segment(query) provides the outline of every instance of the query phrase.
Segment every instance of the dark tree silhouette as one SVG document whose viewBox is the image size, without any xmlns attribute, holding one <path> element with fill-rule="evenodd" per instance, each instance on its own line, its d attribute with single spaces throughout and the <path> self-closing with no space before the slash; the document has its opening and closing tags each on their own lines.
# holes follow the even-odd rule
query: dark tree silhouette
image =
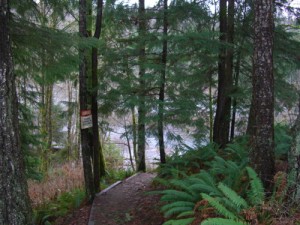
<svg viewBox="0 0 300 225">
<path fill-rule="evenodd" d="M 5 0 L 0 0 L 0 197 L 0 224 L 20 225 L 27 224 L 31 224 L 31 210 L 29 201 L 27 183 L 25 173 L 24 161 L 20 146 L 19 133 L 17 100 L 15 82 L 15 77 L 13 71 L 13 66 L 10 37 L 9 32 L 9 1 Z"/>
<path fill-rule="evenodd" d="M 252 150 L 250 155 L 251 163 L 260 176 L 267 190 L 270 190 L 272 186 L 272 181 L 274 173 L 274 87 L 273 64 L 273 36 L 274 32 L 273 7 L 273 1 L 271 0 L 254 1 L 254 12 L 255 16 L 254 21 L 254 44 L 253 67 L 252 86 L 253 84 L 252 103 L 252 120 L 250 131 L 250 142 Z"/>
</svg>

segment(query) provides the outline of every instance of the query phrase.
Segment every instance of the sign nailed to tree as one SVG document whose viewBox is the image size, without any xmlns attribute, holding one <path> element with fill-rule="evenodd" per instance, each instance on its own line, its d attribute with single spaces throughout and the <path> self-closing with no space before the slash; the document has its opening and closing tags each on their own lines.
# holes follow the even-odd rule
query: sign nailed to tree
<svg viewBox="0 0 300 225">
<path fill-rule="evenodd" d="M 92 119 L 91 110 L 81 110 L 80 114 L 81 122 L 81 129 L 86 129 L 92 127 Z"/>
</svg>

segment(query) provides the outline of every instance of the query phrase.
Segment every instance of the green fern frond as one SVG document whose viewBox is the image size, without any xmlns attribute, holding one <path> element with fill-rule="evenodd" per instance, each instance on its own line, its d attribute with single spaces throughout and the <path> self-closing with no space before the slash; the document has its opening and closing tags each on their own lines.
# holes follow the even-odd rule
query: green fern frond
<svg viewBox="0 0 300 225">
<path fill-rule="evenodd" d="M 214 161 L 220 164 L 221 165 L 225 165 L 226 161 L 225 159 L 217 155 L 216 157 L 215 155 Z"/>
<path fill-rule="evenodd" d="M 222 196 L 222 194 L 217 188 L 204 183 L 199 183 L 197 184 L 191 185 L 190 187 L 193 191 L 202 192 L 206 193 L 212 196 Z"/>
<path fill-rule="evenodd" d="M 166 190 L 162 191 L 163 196 L 161 197 L 161 201 L 186 201 L 195 202 L 197 199 L 193 196 L 187 193 L 182 191 L 172 190 Z"/>
<path fill-rule="evenodd" d="M 210 168 L 211 166 L 210 172 L 215 175 L 218 174 L 223 174 L 226 169 L 226 159 L 225 161 L 222 157 L 218 156 L 215 156 L 214 160 L 210 163 Z"/>
<path fill-rule="evenodd" d="M 196 168 L 200 168 L 200 166 L 198 162 L 192 162 L 192 165 Z"/>
<path fill-rule="evenodd" d="M 237 211 L 240 211 L 241 208 L 247 208 L 248 206 L 247 202 L 233 190 L 225 185 L 226 184 L 220 183 L 219 183 L 218 187 L 229 200 L 237 207 Z"/>
<path fill-rule="evenodd" d="M 216 186 L 216 181 L 214 177 L 211 175 L 213 174 L 211 174 L 206 171 L 202 171 L 200 172 L 198 177 L 200 178 L 208 184 L 212 186 Z"/>
<path fill-rule="evenodd" d="M 190 185 L 190 189 L 197 192 L 203 192 L 212 195 L 217 196 L 221 196 L 222 194 L 217 187 L 216 181 L 215 180 L 213 176 L 206 171 L 201 171 L 200 173 L 196 174 L 189 178 L 189 181 L 195 184 Z"/>
<path fill-rule="evenodd" d="M 172 220 L 166 221 L 168 222 L 163 223 L 163 225 L 187 225 L 191 224 L 194 220 L 196 218 L 185 218 L 187 219 Z"/>
<path fill-rule="evenodd" d="M 170 187 L 170 184 L 168 180 L 161 178 L 157 176 L 158 177 L 155 177 L 153 181 L 156 183 L 158 183 L 166 187 Z"/>
<path fill-rule="evenodd" d="M 191 211 L 186 211 L 181 213 L 177 215 L 177 218 L 186 217 L 193 217 L 194 215 L 194 210 L 189 210 Z"/>
<path fill-rule="evenodd" d="M 203 179 L 193 176 L 192 176 L 188 178 L 188 180 L 191 184 L 204 183 Z"/>
<path fill-rule="evenodd" d="M 210 218 L 206 220 L 201 223 L 201 225 L 248 225 L 250 224 L 241 221 L 237 221 L 232 219 L 214 218 Z"/>
<path fill-rule="evenodd" d="M 248 151 L 245 150 L 248 148 L 246 148 L 248 141 L 248 139 L 247 138 L 243 138 L 238 141 L 240 142 L 235 141 L 232 143 L 227 144 L 225 151 L 229 152 L 232 155 L 236 156 L 238 160 L 239 161 L 243 161 L 248 158 Z"/>
<path fill-rule="evenodd" d="M 236 165 L 238 164 L 232 161 L 228 160 L 227 162 L 226 160 L 226 165 L 228 168 L 229 169 L 234 171 L 235 170 L 239 171 L 240 169 L 238 165 Z"/>
<path fill-rule="evenodd" d="M 172 209 L 170 208 L 181 207 L 191 207 L 192 210 L 193 208 L 195 204 L 195 203 L 184 201 L 175 201 L 177 202 L 173 202 L 165 205 L 161 207 L 161 211 L 163 212 L 167 212 L 165 211 Z"/>
<path fill-rule="evenodd" d="M 179 178 L 180 176 L 185 177 L 187 176 L 185 173 L 174 167 L 172 167 L 172 169 L 171 167 L 169 171 L 171 175 L 171 176 L 175 178 Z"/>
<path fill-rule="evenodd" d="M 264 188 L 261 180 L 258 176 L 256 172 L 250 167 L 246 167 L 247 172 L 250 179 L 250 187 L 251 187 L 248 193 L 248 196 L 249 200 L 252 204 L 253 205 L 257 205 L 262 204 L 265 199 L 265 197 Z"/>
<path fill-rule="evenodd" d="M 189 184 L 186 182 L 187 181 L 174 179 L 169 182 L 174 186 L 174 187 L 179 188 L 191 194 L 191 195 L 195 195 L 196 193 L 190 188 L 190 184 Z"/>
<path fill-rule="evenodd" d="M 211 206 L 213 206 L 219 213 L 221 215 L 227 218 L 232 219 L 237 219 L 237 216 L 235 215 L 230 211 L 223 206 L 217 199 L 213 198 L 206 194 L 202 193 L 201 195 L 203 199 L 207 200 Z"/>
<path fill-rule="evenodd" d="M 182 213 L 188 211 L 190 211 L 194 208 L 192 207 L 186 207 L 182 206 L 180 207 L 175 207 L 168 210 L 164 213 L 164 217 L 167 218 L 177 214 Z"/>
<path fill-rule="evenodd" d="M 237 211 L 237 207 L 236 206 L 232 201 L 225 197 L 224 196 L 221 200 L 221 201 L 225 208 L 226 208 L 232 211 Z"/>
</svg>

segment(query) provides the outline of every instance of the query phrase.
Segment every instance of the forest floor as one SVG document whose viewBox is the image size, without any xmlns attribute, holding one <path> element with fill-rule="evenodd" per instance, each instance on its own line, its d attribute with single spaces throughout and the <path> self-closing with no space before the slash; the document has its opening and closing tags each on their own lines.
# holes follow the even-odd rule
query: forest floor
<svg viewBox="0 0 300 225">
<path fill-rule="evenodd" d="M 80 208 L 75 210 L 66 216 L 58 219 L 54 224 L 57 225 L 162 225 L 165 220 L 163 216 L 160 212 L 161 203 L 160 202 L 160 196 L 146 194 L 157 189 L 153 184 L 152 186 L 152 181 L 155 176 L 153 173 L 139 173 L 121 182 L 117 185 L 96 195 L 93 205 L 83 204 Z M 300 223 L 300 213 L 296 213 L 292 216 L 286 216 L 282 211 L 281 215 L 274 218 L 270 218 L 272 222 L 269 224 L 276 225 L 296 225 Z M 200 224 L 204 217 L 200 215 L 192 224 L 195 225 Z"/>
<path fill-rule="evenodd" d="M 156 174 L 148 173 L 139 173 L 123 181 L 119 184 L 109 190 L 97 195 L 94 201 L 93 206 L 89 205 L 84 205 L 80 208 L 74 211 L 65 217 L 58 219 L 55 224 L 58 225 L 130 225 L 161 225 L 164 221 L 163 215 L 159 211 L 160 206 L 159 201 L 160 196 L 154 195 L 147 195 L 148 192 L 153 190 L 152 181 Z"/>
</svg>

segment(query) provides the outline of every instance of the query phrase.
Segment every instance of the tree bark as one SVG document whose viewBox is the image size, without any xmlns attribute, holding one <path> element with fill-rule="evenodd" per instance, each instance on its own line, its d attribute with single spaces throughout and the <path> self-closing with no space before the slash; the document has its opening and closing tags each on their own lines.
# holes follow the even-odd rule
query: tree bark
<svg viewBox="0 0 300 225">
<path fill-rule="evenodd" d="M 237 102 L 237 98 L 235 97 L 233 98 L 232 109 L 231 127 L 230 134 L 230 141 L 234 141 L 233 140 L 235 136 L 235 126 L 236 120 Z M 236 90 L 238 88 L 239 76 L 240 72 L 241 54 L 239 50 L 237 57 L 237 59 L 235 67 L 234 84 Z"/>
<path fill-rule="evenodd" d="M 166 72 L 167 55 L 168 45 L 167 39 L 168 33 L 168 0 L 164 0 L 164 4 L 163 25 L 163 42 L 162 57 L 161 61 L 162 63 L 161 78 L 160 82 L 159 99 L 158 120 L 158 136 L 159 142 L 160 158 L 160 162 L 162 163 L 166 163 L 166 158 L 164 140 L 164 110 L 165 92 Z"/>
<path fill-rule="evenodd" d="M 213 135 L 213 139 L 215 143 L 219 144 L 222 149 L 229 141 L 230 118 L 231 108 L 231 97 L 229 96 L 232 88 L 232 71 L 233 51 L 232 47 L 225 47 L 224 44 L 228 43 L 233 44 L 234 15 L 234 0 L 229 0 L 228 9 L 228 18 L 227 15 L 227 9 L 226 0 L 220 0 L 220 41 L 222 46 L 220 48 L 218 70 L 218 87 L 217 106 L 214 124 Z"/>
<path fill-rule="evenodd" d="M 49 154 L 51 150 L 52 140 L 52 115 L 53 93 L 53 84 L 49 84 L 46 80 L 45 78 L 46 58 L 46 53 L 44 52 L 45 53 L 41 56 L 42 58 L 42 72 L 41 97 L 40 107 L 41 123 L 40 130 L 42 137 L 42 143 L 41 148 L 42 154 L 42 159 L 41 170 L 46 174 L 49 166 Z"/>
<path fill-rule="evenodd" d="M 68 106 L 67 113 L 68 117 L 67 132 L 67 146 L 68 160 L 70 160 L 72 156 L 72 144 L 71 135 L 72 121 L 72 117 L 73 111 L 71 106 L 72 102 L 72 85 L 70 79 L 68 82 L 67 80 L 68 97 Z"/>
<path fill-rule="evenodd" d="M 89 129 L 81 129 L 81 145 L 84 175 L 86 192 L 88 201 L 91 203 L 93 200 L 95 195 L 94 180 L 91 162 L 92 149 L 90 145 L 90 140 Z M 80 111 L 88 109 L 88 100 L 87 77 L 87 50 L 80 46 L 79 52 L 80 56 L 79 75 L 79 91 Z M 80 35 L 83 39 L 88 37 L 87 30 L 87 23 L 86 19 L 87 11 L 87 7 L 86 0 L 80 0 L 79 5 L 79 31 Z"/>
<path fill-rule="evenodd" d="M 210 143 L 213 143 L 213 122 L 214 124 L 213 117 L 213 100 L 212 87 L 213 83 L 212 78 L 212 74 L 210 74 L 209 77 L 209 137 Z"/>
<path fill-rule="evenodd" d="M 31 224 L 32 222 L 31 209 L 28 194 L 27 182 L 25 175 L 25 168 L 23 155 L 20 146 L 19 133 L 17 100 L 15 82 L 15 78 L 13 72 L 13 65 L 10 39 L 9 32 L 9 0 L 0 0 L 0 172 L 0 224 L 18 225 Z"/>
<path fill-rule="evenodd" d="M 146 116 L 145 99 L 146 95 L 145 70 L 145 57 L 146 59 L 145 50 L 145 39 L 146 31 L 145 8 L 145 0 L 139 0 L 138 19 L 138 23 L 139 45 L 139 85 L 139 89 L 138 118 L 138 123 L 137 127 L 138 129 L 138 160 L 137 171 L 146 171 L 145 152 L 145 120 Z"/>
<path fill-rule="evenodd" d="M 135 107 L 133 107 L 135 106 L 131 107 L 132 121 L 132 127 L 133 143 L 133 152 L 135 160 L 136 165 L 138 164 L 137 147 L 137 127 L 136 120 L 135 111 Z"/>
<path fill-rule="evenodd" d="M 102 152 L 102 147 L 100 143 L 99 136 L 98 113 L 98 104 L 97 100 L 98 92 L 98 76 L 97 72 L 98 66 L 98 49 L 94 47 L 92 49 L 92 82 L 91 101 L 91 105 L 93 125 L 93 153 L 94 153 L 93 157 L 94 175 L 95 191 L 98 192 L 100 191 L 100 177 L 105 176 L 105 164 L 100 162 L 104 162 L 104 159 L 100 159 L 103 154 L 99 153 Z M 95 29 L 94 38 L 99 39 L 101 34 L 102 22 L 102 14 L 103 2 L 102 0 L 98 0 L 97 5 L 97 13 Z"/>
<path fill-rule="evenodd" d="M 291 184 L 290 185 L 289 189 L 292 194 L 290 200 L 294 202 L 292 203 L 299 202 L 300 198 L 300 93 L 299 93 L 298 114 L 298 115 L 294 124 L 291 130 L 292 130 L 292 142 L 291 149 L 289 152 L 288 158 L 289 168 L 289 176 Z"/>
<path fill-rule="evenodd" d="M 129 158 L 131 166 L 133 171 L 135 171 L 134 163 L 133 160 L 131 147 L 130 142 L 129 133 L 127 128 L 126 121 L 125 122 L 125 127 L 124 125 L 125 132 L 125 136 L 128 148 Z"/>
<path fill-rule="evenodd" d="M 252 79 L 253 89 L 252 97 L 253 123 L 250 130 L 250 144 L 251 148 L 250 159 L 252 165 L 259 175 L 263 182 L 266 189 L 271 191 L 274 172 L 274 88 L 273 65 L 273 34 L 274 30 L 273 11 L 273 0 L 261 0 L 254 2 L 254 38 L 253 73 Z"/>
</svg>

